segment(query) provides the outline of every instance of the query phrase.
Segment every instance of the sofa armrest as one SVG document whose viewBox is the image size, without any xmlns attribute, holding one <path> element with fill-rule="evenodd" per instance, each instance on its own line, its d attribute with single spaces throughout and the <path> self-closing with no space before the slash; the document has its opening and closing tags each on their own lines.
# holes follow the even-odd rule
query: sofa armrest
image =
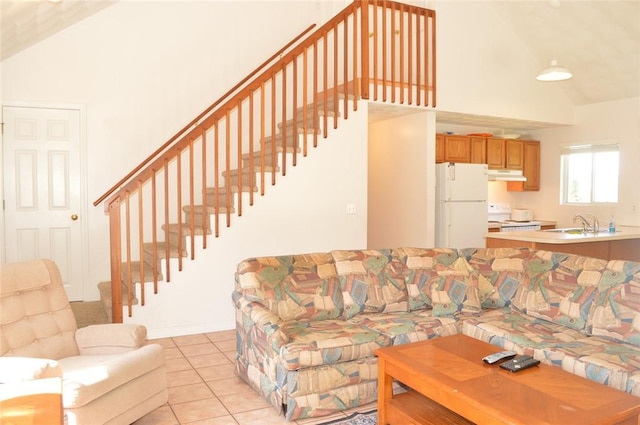
<svg viewBox="0 0 640 425">
<path fill-rule="evenodd" d="M 112 354 L 121 353 L 134 350 L 146 344 L 147 331 L 145 326 L 134 324 L 109 324 L 93 325 L 77 329 L 75 337 L 81 355 Z"/>
<path fill-rule="evenodd" d="M 235 306 L 241 315 L 242 320 L 238 320 L 238 326 L 243 328 L 243 333 L 247 334 L 251 332 L 251 328 L 255 327 L 253 333 L 258 337 L 264 338 L 263 344 L 272 350 L 276 356 L 279 354 L 280 348 L 290 340 L 289 336 L 281 327 L 282 319 L 258 302 L 252 301 L 241 295 L 235 292 L 233 296 Z"/>
</svg>

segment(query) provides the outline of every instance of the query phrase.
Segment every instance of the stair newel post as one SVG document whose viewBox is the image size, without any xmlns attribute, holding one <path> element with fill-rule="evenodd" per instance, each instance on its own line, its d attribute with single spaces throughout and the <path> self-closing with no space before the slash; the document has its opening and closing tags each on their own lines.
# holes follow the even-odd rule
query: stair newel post
<svg viewBox="0 0 640 425">
<path fill-rule="evenodd" d="M 361 20 L 360 43 L 361 41 L 361 83 L 360 94 L 363 99 L 370 99 L 369 90 L 370 81 L 369 72 L 369 54 L 370 50 L 369 39 L 369 0 L 360 0 Z"/>
<path fill-rule="evenodd" d="M 112 307 L 112 323 L 123 323 L 122 304 L 122 273 L 121 220 L 121 212 L 120 197 L 118 196 L 108 204 L 110 239 L 110 267 L 111 281 Z"/>
</svg>

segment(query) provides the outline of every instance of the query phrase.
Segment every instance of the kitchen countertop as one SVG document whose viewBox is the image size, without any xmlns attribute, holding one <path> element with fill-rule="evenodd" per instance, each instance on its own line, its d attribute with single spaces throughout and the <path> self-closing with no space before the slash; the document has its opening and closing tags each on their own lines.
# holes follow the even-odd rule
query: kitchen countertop
<svg viewBox="0 0 640 425">
<path fill-rule="evenodd" d="M 607 232 L 579 234 L 566 233 L 549 231 L 521 231 L 499 232 L 491 232 L 486 234 L 484 238 L 503 239 L 537 243 L 558 244 L 567 244 L 584 243 L 600 241 L 610 241 L 632 239 L 640 239 L 640 226 L 617 226 L 615 234 Z"/>
</svg>

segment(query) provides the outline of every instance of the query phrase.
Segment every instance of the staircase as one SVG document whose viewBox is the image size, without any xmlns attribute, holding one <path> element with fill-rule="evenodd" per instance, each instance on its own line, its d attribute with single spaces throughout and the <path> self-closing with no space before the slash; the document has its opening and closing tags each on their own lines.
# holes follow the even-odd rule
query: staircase
<svg viewBox="0 0 640 425">
<path fill-rule="evenodd" d="M 103 302 L 111 307 L 113 322 L 122 322 L 123 306 L 127 306 L 128 315 L 132 316 L 132 304 L 145 304 L 144 284 L 136 289 L 135 283 L 153 282 L 154 293 L 160 291 L 160 282 L 170 282 L 172 273 L 180 273 L 184 261 L 196 260 L 196 239 L 205 247 L 219 237 L 221 226 L 231 227 L 232 217 L 243 215 L 243 198 L 252 206 L 256 195 L 264 196 L 266 186 L 275 185 L 279 175 L 285 176 L 289 166 L 296 166 L 300 155 L 307 156 L 331 130 L 337 130 L 340 121 L 348 118 L 349 110 L 357 110 L 358 100 L 363 99 L 428 107 L 435 105 L 435 11 L 389 1 L 363 0 L 354 2 L 317 30 L 310 32 L 312 26 L 289 43 L 184 128 L 93 204 L 104 203 L 110 221 L 111 285 L 100 284 Z M 172 270 L 170 261 L 162 260 L 177 259 L 177 267 Z"/>
</svg>

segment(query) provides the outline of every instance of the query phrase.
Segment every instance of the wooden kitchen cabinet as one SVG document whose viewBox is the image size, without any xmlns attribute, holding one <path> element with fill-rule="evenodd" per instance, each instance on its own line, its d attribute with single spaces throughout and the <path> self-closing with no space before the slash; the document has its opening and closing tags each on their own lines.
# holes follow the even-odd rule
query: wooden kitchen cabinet
<svg viewBox="0 0 640 425">
<path fill-rule="evenodd" d="M 471 136 L 470 139 L 470 147 L 471 151 L 470 158 L 471 158 L 470 162 L 478 164 L 487 164 L 487 155 L 486 138 L 482 137 L 475 137 Z"/>
<path fill-rule="evenodd" d="M 524 145 L 523 141 L 519 140 L 511 139 L 505 139 L 505 169 L 523 170 L 524 156 Z"/>
<path fill-rule="evenodd" d="M 522 141 L 523 149 L 523 167 L 522 165 L 523 175 L 528 179 L 524 182 L 507 182 L 507 190 L 512 191 L 540 191 L 540 141 Z"/>
<path fill-rule="evenodd" d="M 444 148 L 445 152 L 445 162 L 462 163 L 471 163 L 471 142 L 469 137 L 456 135 L 445 135 L 445 144 Z"/>
<path fill-rule="evenodd" d="M 436 134 L 435 146 L 436 150 L 435 155 L 435 161 L 436 163 L 440 163 L 445 162 L 445 136 L 442 134 Z"/>
<path fill-rule="evenodd" d="M 486 141 L 486 150 L 488 169 L 504 169 L 506 156 L 505 151 L 505 139 L 493 138 L 487 138 Z"/>
</svg>

